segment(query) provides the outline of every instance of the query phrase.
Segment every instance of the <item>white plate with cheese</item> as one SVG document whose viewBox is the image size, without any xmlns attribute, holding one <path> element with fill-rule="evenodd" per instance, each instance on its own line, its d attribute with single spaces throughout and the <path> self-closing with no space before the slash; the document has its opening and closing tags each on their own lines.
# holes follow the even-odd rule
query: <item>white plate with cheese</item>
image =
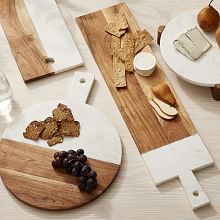
<svg viewBox="0 0 220 220">
<path fill-rule="evenodd" d="M 166 26 L 161 37 L 160 46 L 162 55 L 165 61 L 172 70 L 179 76 L 183 79 L 191 83 L 196 85 L 208 87 L 212 87 L 220 83 L 220 49 L 217 44 L 214 33 L 207 33 L 202 31 L 199 27 L 197 22 L 197 18 L 198 10 L 193 10 L 179 15 L 169 22 Z M 195 27 L 195 26 L 200 29 L 200 30 L 210 43 L 212 47 L 196 60 L 192 60 L 188 58 L 179 52 L 175 47 L 173 43 L 180 35 Z"/>
</svg>

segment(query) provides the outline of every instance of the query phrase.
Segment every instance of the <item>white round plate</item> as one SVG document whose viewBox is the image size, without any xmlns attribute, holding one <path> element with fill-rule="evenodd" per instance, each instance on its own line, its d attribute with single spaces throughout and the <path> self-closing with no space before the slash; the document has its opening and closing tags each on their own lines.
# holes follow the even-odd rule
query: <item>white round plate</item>
<svg viewBox="0 0 220 220">
<path fill-rule="evenodd" d="M 197 18 L 198 10 L 194 10 L 179 15 L 169 22 L 166 26 L 161 37 L 161 41 L 160 46 L 162 55 L 165 61 L 170 68 L 179 76 L 183 79 L 191 83 L 196 85 L 208 87 L 212 87 L 220 83 L 220 49 L 217 44 L 215 38 L 215 33 L 208 33 L 202 32 L 212 45 L 212 47 L 196 61 L 193 61 L 189 59 L 176 50 L 172 42 L 177 39 L 181 34 L 192 28 L 196 26 L 201 30 L 197 22 Z"/>
</svg>

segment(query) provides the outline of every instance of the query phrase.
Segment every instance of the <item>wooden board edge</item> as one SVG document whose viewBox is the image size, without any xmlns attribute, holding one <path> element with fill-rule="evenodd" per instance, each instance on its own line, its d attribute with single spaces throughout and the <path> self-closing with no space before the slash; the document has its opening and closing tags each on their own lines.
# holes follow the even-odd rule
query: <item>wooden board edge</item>
<svg viewBox="0 0 220 220">
<path fill-rule="evenodd" d="M 68 183 L 63 183 L 59 181 L 55 181 L 50 179 L 47 180 L 46 177 L 42 177 L 36 176 L 18 171 L 0 167 L 0 175 L 4 184 L 9 191 L 17 198 L 22 201 L 34 207 L 49 210 L 63 210 L 75 208 L 82 206 L 99 197 L 102 193 L 106 191 L 112 183 L 116 177 L 120 169 L 120 165 L 96 160 L 90 159 L 99 163 L 104 163 L 108 163 L 111 168 L 111 175 L 105 176 L 109 178 L 103 180 L 102 176 L 98 177 L 98 181 L 105 182 L 104 185 L 100 185 L 90 194 L 84 193 L 82 194 L 79 190 L 77 185 Z M 80 199 L 81 203 L 68 200 L 67 205 L 64 204 L 59 206 L 59 205 L 55 200 L 57 194 L 58 198 L 62 200 L 59 193 L 61 193 L 64 191 L 68 194 L 70 193 L 73 198 Z M 0 146 L 4 142 L 12 145 L 16 147 L 16 142 L 11 140 L 5 139 L 1 139 Z M 58 188 L 59 190 L 54 194 L 56 195 L 51 194 L 51 187 L 54 187 L 54 190 Z M 49 150 L 54 152 L 56 151 L 36 146 L 35 147 L 41 150 Z M 0 157 L 0 166 L 5 161 Z M 31 197 L 35 198 L 35 201 L 30 200 Z M 32 147 L 34 145 L 24 144 L 28 146 Z M 38 183 L 39 187 L 34 184 Z M 65 194 L 61 196 L 65 198 Z M 24 187 L 26 184 L 26 188 Z M 36 194 L 38 195 L 36 198 Z"/>
</svg>

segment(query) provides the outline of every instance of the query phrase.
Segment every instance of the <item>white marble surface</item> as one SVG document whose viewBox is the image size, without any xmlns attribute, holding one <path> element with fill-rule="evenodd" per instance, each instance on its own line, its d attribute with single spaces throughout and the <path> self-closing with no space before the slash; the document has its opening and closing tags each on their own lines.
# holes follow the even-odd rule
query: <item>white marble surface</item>
<svg viewBox="0 0 220 220">
<path fill-rule="evenodd" d="M 197 85 L 203 86 L 212 87 L 216 84 L 220 84 L 220 73 L 219 69 L 220 65 L 220 50 L 216 41 L 214 33 L 206 33 L 201 30 L 204 35 L 213 46 L 201 56 L 198 60 L 194 61 L 191 60 L 176 50 L 173 44 L 174 40 L 175 40 L 182 34 L 196 26 L 199 28 L 197 21 L 198 10 L 194 10 L 192 11 L 184 12 L 171 20 L 167 25 L 161 37 L 161 52 L 164 59 L 169 66 L 177 75 L 181 77 L 187 81 Z"/>
<path fill-rule="evenodd" d="M 55 72 L 58 73 L 78 67 L 83 65 L 83 61 L 81 56 L 75 43 L 69 32 L 61 13 L 60 12 L 55 0 L 24 0 L 25 5 L 34 25 L 40 39 L 48 57 L 52 58 L 56 61 L 51 64 Z"/>
<path fill-rule="evenodd" d="M 196 134 L 191 136 L 167 145 L 148 152 L 141 154 L 147 166 L 156 185 L 164 183 L 176 178 L 180 178 L 189 201 L 192 207 L 192 209 L 196 209 L 208 204 L 207 199 L 205 192 L 201 193 L 202 191 L 200 186 L 198 182 L 192 175 L 186 175 L 194 171 L 199 170 L 209 166 L 213 165 L 214 162 L 206 147 L 198 134 Z M 200 191 L 200 195 L 195 197 L 193 194 L 194 191 Z"/>
<path fill-rule="evenodd" d="M 30 144 L 46 148 L 51 149 L 45 140 L 34 141 L 23 137 L 23 133 L 26 127 L 31 121 L 36 120 L 41 121 L 52 115 L 52 110 L 60 103 L 67 105 L 72 111 L 75 120 L 80 122 L 80 136 L 75 138 L 71 137 L 64 137 L 63 143 L 53 146 L 53 149 L 59 151 L 63 150 L 67 151 L 71 149 L 78 150 L 76 149 L 82 148 L 85 150 L 85 154 L 90 158 L 103 161 L 120 165 L 122 155 L 121 142 L 118 134 L 116 130 L 109 120 L 102 114 L 98 110 L 87 104 L 85 102 L 89 94 L 93 84 L 94 78 L 93 74 L 86 72 L 75 72 L 70 91 L 66 99 L 46 102 L 31 106 L 23 111 L 11 124 L 4 132 L 2 136 L 3 138 L 16 141 Z M 80 83 L 81 78 L 86 81 L 84 83 Z"/>
<path fill-rule="evenodd" d="M 83 220 L 91 219 L 98 220 L 105 219 L 109 220 L 113 219 L 118 220 L 148 219 L 153 220 L 170 220 L 174 219 L 183 220 L 216 220 L 220 219 L 220 150 L 219 140 L 220 120 L 219 114 L 220 110 L 220 103 L 212 99 L 209 88 L 195 86 L 177 78 L 175 74 L 168 68 L 161 56 L 160 49 L 154 41 L 153 50 L 170 80 L 187 111 L 205 143 L 215 162 L 214 166 L 196 172 L 196 176 L 202 187 L 206 192 L 212 202 L 212 204 L 193 212 L 185 196 L 184 190 L 178 180 L 173 180 L 158 187 L 155 186 L 150 174 L 124 122 L 97 66 L 75 22 L 75 17 L 121 2 L 118 0 L 59 0 L 59 5 L 62 12 L 83 58 L 87 69 L 91 72 L 95 74 L 96 82 L 89 97 L 88 102 L 102 112 L 113 124 L 119 132 L 123 146 L 123 151 L 122 164 L 118 175 L 111 187 L 98 199 L 78 209 L 61 212 L 49 212 L 29 207 L 16 199 L 6 190 L 4 186 L 0 182 L 0 220 L 41 220 L 39 219 L 54 220 L 78 219 Z M 73 75 L 71 71 L 50 77 L 25 85 L 21 77 L 18 69 L 5 39 L 0 37 L 0 70 L 6 73 L 14 91 L 13 102 L 13 110 L 9 118 L 0 118 L 0 129 L 1 135 L 10 120 L 16 117 L 20 111 L 35 104 L 45 102 L 49 100 L 65 99 L 71 86 L 71 80 Z M 156 40 L 157 27 L 162 24 L 165 24 L 174 17 L 179 14 L 196 8 L 200 8 L 207 4 L 207 0 L 194 1 L 190 0 L 138 0 L 126 0 L 127 5 L 131 10 L 141 27 L 147 28 Z M 216 0 L 213 5 L 220 9 L 220 2 Z M 80 69 L 85 70 L 85 67 Z"/>
</svg>

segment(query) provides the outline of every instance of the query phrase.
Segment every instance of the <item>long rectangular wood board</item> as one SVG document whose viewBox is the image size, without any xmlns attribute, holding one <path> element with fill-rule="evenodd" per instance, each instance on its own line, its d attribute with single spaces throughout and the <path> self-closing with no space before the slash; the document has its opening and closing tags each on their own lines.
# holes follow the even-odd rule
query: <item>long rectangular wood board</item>
<svg viewBox="0 0 220 220">
<path fill-rule="evenodd" d="M 27 82 L 53 74 L 65 71 L 73 68 L 82 65 L 83 61 L 60 12 L 55 0 L 9 0 L 0 0 L 0 21 L 13 54 L 24 81 Z"/>
<path fill-rule="evenodd" d="M 184 108 L 167 78 L 166 75 L 158 63 L 155 73 L 149 77 L 143 77 L 133 73 L 127 73 L 127 87 L 118 89 L 114 87 L 112 68 L 112 61 L 110 44 L 111 42 L 111 35 L 105 32 L 104 28 L 112 19 L 114 14 L 120 11 L 124 13 L 128 22 L 129 26 L 128 32 L 134 33 L 140 29 L 131 12 L 125 3 L 123 3 L 85 15 L 76 18 L 79 27 L 87 43 L 111 93 L 131 134 L 137 145 L 141 153 L 160 147 L 192 135 L 196 133 L 196 130 L 193 125 Z M 154 113 L 148 101 L 152 97 L 151 86 L 165 81 L 170 87 L 177 101 L 178 116 L 170 122 L 161 118 Z M 146 46 L 144 50 L 152 53 L 150 46 Z M 148 27 L 142 27 L 146 29 Z"/>
</svg>

